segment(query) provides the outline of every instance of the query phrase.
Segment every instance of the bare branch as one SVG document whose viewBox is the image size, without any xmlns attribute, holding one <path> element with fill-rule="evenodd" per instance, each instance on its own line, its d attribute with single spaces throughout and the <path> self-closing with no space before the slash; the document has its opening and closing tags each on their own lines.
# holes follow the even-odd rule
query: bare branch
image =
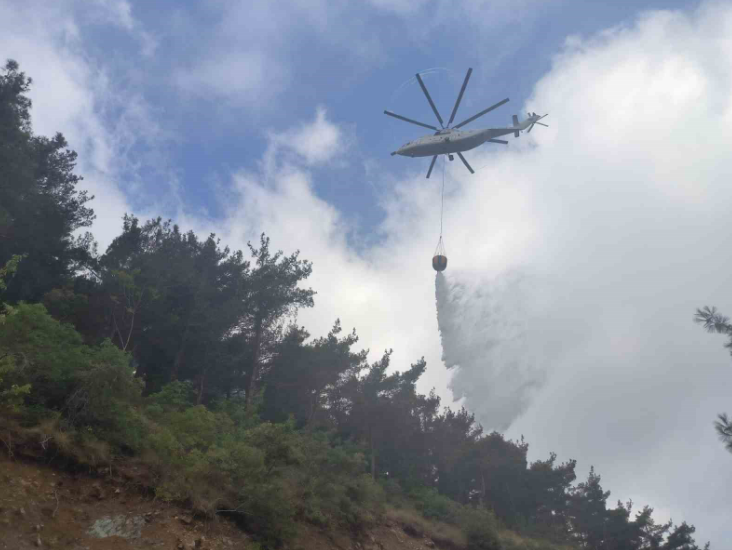
<svg viewBox="0 0 732 550">
<path fill-rule="evenodd" d="M 56 489 L 54 487 L 54 496 L 56 500 L 56 506 L 52 514 L 52 517 L 55 518 L 59 507 L 60 502 L 59 499 Z"/>
</svg>

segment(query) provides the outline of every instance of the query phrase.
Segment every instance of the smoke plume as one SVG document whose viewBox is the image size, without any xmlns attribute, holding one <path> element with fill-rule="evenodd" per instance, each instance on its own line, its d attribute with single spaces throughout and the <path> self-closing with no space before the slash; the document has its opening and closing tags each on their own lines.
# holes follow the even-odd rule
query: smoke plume
<svg viewBox="0 0 732 550">
<path fill-rule="evenodd" d="M 474 413 L 485 429 L 505 430 L 528 408 L 534 392 L 543 385 L 546 376 L 538 355 L 542 339 L 536 329 L 541 300 L 536 279 L 518 270 L 495 278 L 491 281 L 476 281 L 465 275 L 460 279 L 440 273 L 436 276 L 437 316 L 442 345 L 442 359 L 446 368 L 454 371 L 450 386 L 456 400 L 464 399 L 464 406 Z"/>
</svg>

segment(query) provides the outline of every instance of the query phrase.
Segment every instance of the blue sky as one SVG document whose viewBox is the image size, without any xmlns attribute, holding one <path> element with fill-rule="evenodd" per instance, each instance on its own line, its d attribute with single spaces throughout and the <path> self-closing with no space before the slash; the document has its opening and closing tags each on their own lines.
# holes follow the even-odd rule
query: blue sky
<svg viewBox="0 0 732 550">
<path fill-rule="evenodd" d="M 393 147 L 420 134 L 420 129 L 380 115 L 385 107 L 432 123 L 434 117 L 414 81 L 393 100 L 394 93 L 413 73 L 436 67 L 444 70 L 425 78 L 442 112 L 448 114 L 468 66 L 475 68 L 460 114 L 465 117 L 507 96 L 512 101 L 479 122 L 486 125 L 505 125 L 531 94 L 533 84 L 550 69 L 552 60 L 568 35 L 587 35 L 632 20 L 643 9 L 692 7 L 696 2 L 575 2 L 565 1 L 505 3 L 473 2 L 475 8 L 434 7 L 433 2 L 416 2 L 417 9 L 400 11 L 408 2 L 351 3 L 301 2 L 299 9 L 284 3 L 253 2 L 261 7 L 250 9 L 233 2 L 131 2 L 130 16 L 156 43 L 154 54 L 147 52 L 139 36 L 100 18 L 80 28 L 86 56 L 108 68 L 112 86 L 142 96 L 159 127 L 175 136 L 173 142 L 156 144 L 177 180 L 185 210 L 195 214 L 221 215 L 220 206 L 209 185 L 236 169 L 254 166 L 267 148 L 266 134 L 312 118 L 317 105 L 325 106 L 331 119 L 354 127 L 357 146 L 347 155 L 348 167 L 325 167 L 317 172 L 315 188 L 318 194 L 343 212 L 360 220 L 366 230 L 384 218 L 377 200 L 378 184 L 363 166 L 365 162 L 376 163 L 394 174 L 414 167 L 415 162 L 387 157 Z M 266 75 L 256 91 L 247 88 L 246 68 L 235 65 L 227 75 L 226 57 L 253 53 L 265 55 L 262 70 L 287 73 L 269 84 Z M 181 71 L 204 71 L 207 66 L 221 79 L 213 88 L 200 85 L 198 90 L 182 90 L 176 75 Z M 141 206 L 147 198 L 145 193 L 129 196 L 132 206 Z M 261 31 L 262 20 L 268 20 L 270 27 Z M 134 152 L 145 153 L 144 142 Z"/>
<path fill-rule="evenodd" d="M 718 412 L 732 412 L 728 389 L 732 376 L 729 354 L 718 340 L 691 322 L 695 308 L 711 304 L 730 315 L 732 211 L 732 3 L 723 0 L 698 3 L 445 0 L 290 0 L 286 2 L 132 2 L 124 0 L 0 0 L 0 53 L 15 59 L 33 79 L 33 129 L 46 136 L 61 130 L 77 153 L 84 187 L 96 195 L 94 232 L 103 250 L 120 231 L 122 214 L 170 217 L 200 234 L 215 233 L 236 250 L 265 230 L 275 246 L 312 260 L 316 307 L 297 318 L 316 336 L 325 334 L 338 316 L 346 329 L 354 326 L 373 359 L 392 346 L 394 368 L 403 369 L 424 355 L 428 365 L 419 389 L 435 389 L 445 405 L 469 407 L 486 428 L 504 427 L 509 437 L 526 436 L 532 461 L 556 451 L 560 460 L 577 459 L 580 478 L 594 465 L 615 498 L 654 505 L 658 518 L 695 523 L 700 538 L 722 549 L 729 534 L 731 461 L 711 425 Z M 446 163 L 445 181 L 446 300 L 456 307 L 441 311 L 459 330 L 459 340 L 444 341 L 436 320 L 436 279 L 429 263 L 439 234 L 441 167 L 426 181 L 428 161 L 388 156 L 395 147 L 421 134 L 419 128 L 383 116 L 384 108 L 431 123 L 433 116 L 416 83 L 400 88 L 415 72 L 437 68 L 424 78 L 444 118 L 448 116 L 468 66 L 475 69 L 457 118 L 469 116 L 508 96 L 510 101 L 478 122 L 501 127 L 528 110 L 549 114 L 548 125 L 503 145 L 481 147 L 466 154 L 477 173 L 471 176 L 460 163 Z"/>
</svg>

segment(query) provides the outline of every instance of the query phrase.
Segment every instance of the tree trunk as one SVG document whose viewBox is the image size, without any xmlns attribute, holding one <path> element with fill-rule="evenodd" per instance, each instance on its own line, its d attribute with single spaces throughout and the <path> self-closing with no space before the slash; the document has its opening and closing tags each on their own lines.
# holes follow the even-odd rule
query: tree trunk
<svg viewBox="0 0 732 550">
<path fill-rule="evenodd" d="M 486 494 L 486 489 L 484 472 L 482 468 L 481 469 L 482 490 L 481 501 L 480 503 L 482 507 L 483 506 L 485 502 Z"/>
<path fill-rule="evenodd" d="M 371 470 L 372 480 L 376 482 L 376 460 L 375 451 L 374 447 L 373 434 L 371 430 L 369 430 L 370 447 L 371 453 Z"/>
<path fill-rule="evenodd" d="M 315 392 L 312 398 L 309 416 L 307 421 L 306 426 L 309 426 L 313 420 L 314 417 L 319 408 L 320 397 L 323 390 L 323 387 Z"/>
<path fill-rule="evenodd" d="M 256 390 L 256 379 L 258 374 L 261 351 L 261 343 L 263 330 L 262 321 L 259 317 L 255 321 L 255 330 L 253 352 L 253 357 L 251 369 L 251 373 L 247 390 L 245 396 L 245 407 L 248 412 L 250 408 L 253 396 Z"/>
<path fill-rule="evenodd" d="M 184 362 L 185 356 L 184 347 L 184 343 L 183 343 L 176 354 L 174 361 L 173 367 L 171 373 L 170 381 L 172 382 L 178 380 L 180 369 Z"/>
<path fill-rule="evenodd" d="M 206 373 L 206 369 L 204 369 L 201 375 L 199 390 L 197 400 L 197 405 L 201 404 L 204 391 Z"/>
<path fill-rule="evenodd" d="M 186 323 L 186 327 L 183 334 L 179 348 L 176 354 L 171 375 L 171 382 L 178 380 L 179 375 L 181 367 L 185 365 L 185 349 L 189 335 L 190 331 L 189 325 L 190 321 Z"/>
</svg>

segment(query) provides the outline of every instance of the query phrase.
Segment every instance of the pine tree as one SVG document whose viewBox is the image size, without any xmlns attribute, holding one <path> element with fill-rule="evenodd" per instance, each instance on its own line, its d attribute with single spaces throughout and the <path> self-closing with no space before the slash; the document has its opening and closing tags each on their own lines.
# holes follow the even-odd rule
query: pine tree
<svg viewBox="0 0 732 550">
<path fill-rule="evenodd" d="M 3 298 L 12 304 L 21 300 L 40 301 L 45 293 L 69 281 L 76 268 L 90 260 L 94 245 L 90 233 L 75 239 L 71 235 L 78 229 L 90 226 L 94 218 L 94 212 L 85 205 L 94 197 L 76 189 L 81 177 L 74 174 L 77 154 L 67 148 L 67 141 L 59 132 L 52 139 L 33 135 L 30 114 L 31 102 L 27 95 L 32 82 L 20 69 L 15 61 L 9 60 L 0 75 L 0 266 L 16 255 L 24 255 L 25 259 L 19 266 L 17 275 L 8 284 Z"/>
</svg>

